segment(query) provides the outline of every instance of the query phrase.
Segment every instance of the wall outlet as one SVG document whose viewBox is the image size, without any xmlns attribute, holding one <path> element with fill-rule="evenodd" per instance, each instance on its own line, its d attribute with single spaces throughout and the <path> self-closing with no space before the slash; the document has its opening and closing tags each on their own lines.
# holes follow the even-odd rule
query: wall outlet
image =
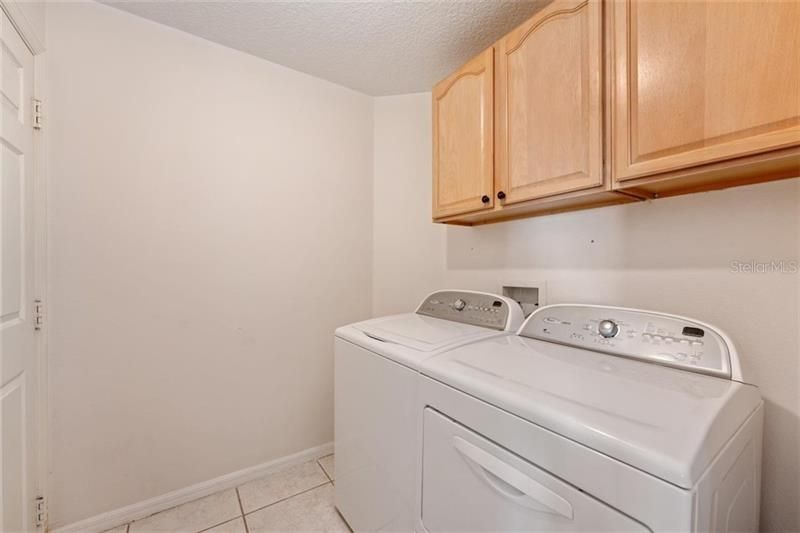
<svg viewBox="0 0 800 533">
<path fill-rule="evenodd" d="M 501 294 L 518 302 L 522 308 L 525 317 L 529 316 L 531 313 L 540 307 L 546 305 L 546 282 L 529 282 L 513 283 L 509 282 L 502 285 Z"/>
</svg>

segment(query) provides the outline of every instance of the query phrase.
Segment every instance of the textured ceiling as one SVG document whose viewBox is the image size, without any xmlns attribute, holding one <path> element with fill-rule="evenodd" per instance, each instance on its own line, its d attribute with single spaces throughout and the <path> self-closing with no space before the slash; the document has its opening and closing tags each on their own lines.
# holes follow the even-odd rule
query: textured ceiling
<svg viewBox="0 0 800 533">
<path fill-rule="evenodd" d="M 253 2 L 233 0 L 210 2 L 185 0 L 139 1 L 103 0 L 108 4 L 137 15 L 371 95 L 385 95 L 427 91 L 438 81 L 521 22 L 547 2 L 542 0 L 438 0 L 416 1 L 388 0 L 345 1 L 331 0 Z"/>
</svg>

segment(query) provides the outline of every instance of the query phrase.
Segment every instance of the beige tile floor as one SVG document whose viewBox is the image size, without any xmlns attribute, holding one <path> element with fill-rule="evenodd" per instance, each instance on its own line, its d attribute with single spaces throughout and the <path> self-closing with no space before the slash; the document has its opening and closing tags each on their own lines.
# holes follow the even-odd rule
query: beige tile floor
<svg viewBox="0 0 800 533">
<path fill-rule="evenodd" d="M 300 464 L 255 480 L 235 488 L 219 492 L 116 528 L 106 533 L 257 533 L 273 531 L 306 531 L 349 532 L 348 528 L 334 507 L 333 500 L 334 466 L 333 454 L 316 460 Z"/>
</svg>

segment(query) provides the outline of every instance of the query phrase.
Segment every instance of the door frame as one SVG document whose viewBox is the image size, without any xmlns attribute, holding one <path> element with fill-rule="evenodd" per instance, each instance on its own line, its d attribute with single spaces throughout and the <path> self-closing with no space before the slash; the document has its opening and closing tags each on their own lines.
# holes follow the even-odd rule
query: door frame
<svg viewBox="0 0 800 533">
<path fill-rule="evenodd" d="M 36 299 L 40 299 L 46 306 L 49 301 L 47 250 L 48 219 L 47 214 L 47 189 L 46 140 L 43 129 L 34 130 L 32 151 L 33 159 L 33 177 L 34 199 L 33 213 L 34 235 L 34 295 L 29 295 Z M 36 336 L 35 371 L 37 375 L 37 393 L 36 420 L 37 430 L 36 471 L 35 476 L 38 494 L 46 498 L 48 494 L 49 464 L 49 428 L 50 402 L 48 374 L 48 328 L 45 322 Z M 33 56 L 33 98 L 44 102 L 46 95 L 45 72 L 46 60 L 43 36 L 39 36 L 18 2 L 14 0 L 0 0 L 0 7 L 9 19 Z M 36 531 L 47 531 L 47 517 L 43 526 Z M 33 306 L 32 300 L 29 305 Z"/>
</svg>

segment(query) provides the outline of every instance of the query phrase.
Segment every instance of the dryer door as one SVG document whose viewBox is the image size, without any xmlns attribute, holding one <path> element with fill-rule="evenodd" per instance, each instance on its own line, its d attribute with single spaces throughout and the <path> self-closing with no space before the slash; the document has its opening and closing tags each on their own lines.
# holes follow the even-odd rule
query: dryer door
<svg viewBox="0 0 800 533">
<path fill-rule="evenodd" d="M 603 503 L 430 408 L 426 408 L 424 414 L 424 431 L 422 493 L 422 524 L 430 533 L 458 531 L 532 531 L 615 531 L 650 531 L 646 527 Z"/>
</svg>

